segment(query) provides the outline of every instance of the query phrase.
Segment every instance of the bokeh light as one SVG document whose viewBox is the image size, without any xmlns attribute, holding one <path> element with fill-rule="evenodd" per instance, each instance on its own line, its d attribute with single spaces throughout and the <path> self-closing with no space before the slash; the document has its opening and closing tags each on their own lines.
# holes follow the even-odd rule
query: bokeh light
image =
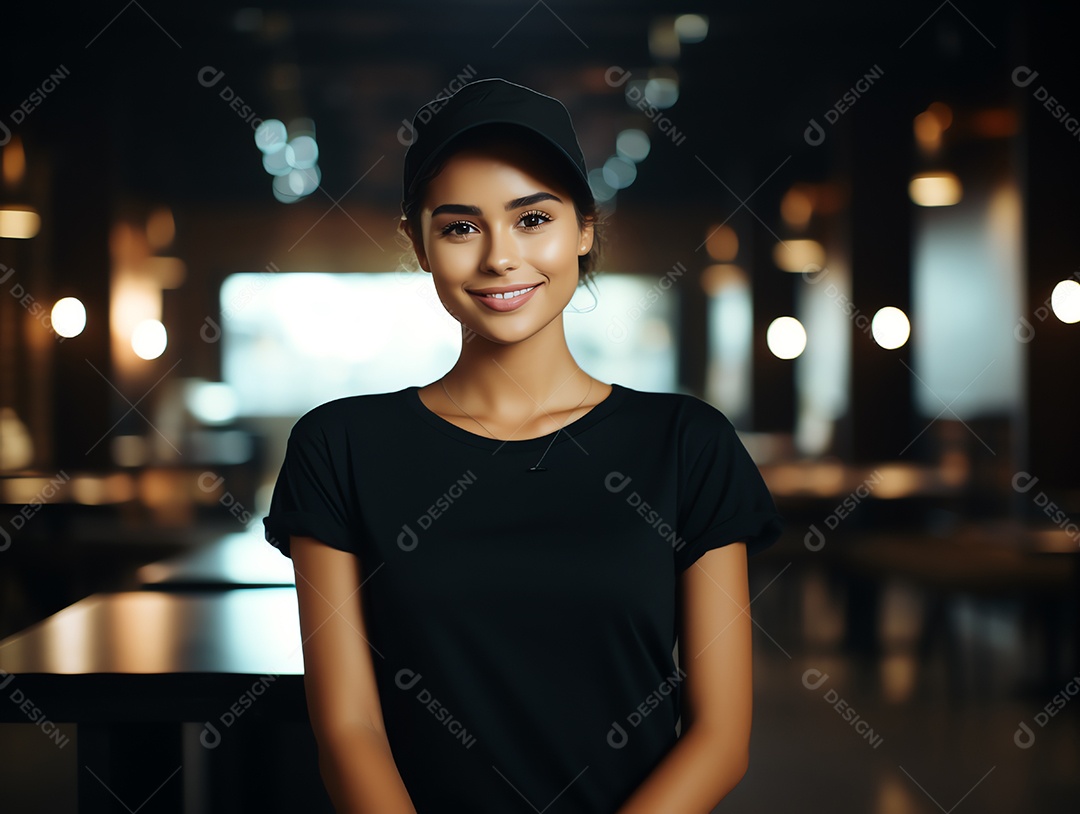
<svg viewBox="0 0 1080 814">
<path fill-rule="evenodd" d="M 769 326 L 766 335 L 767 346 L 774 355 L 781 359 L 793 359 L 801 355 L 807 344 L 807 335 L 805 329 L 798 319 L 788 316 L 777 317 Z"/>
<path fill-rule="evenodd" d="M 79 335 L 84 330 L 86 323 L 86 311 L 84 305 L 79 299 L 72 297 L 64 297 L 56 302 L 52 308 L 50 317 L 53 328 L 58 335 L 69 338 Z"/>
<path fill-rule="evenodd" d="M 603 167 L 603 178 L 608 185 L 617 190 L 630 186 L 636 178 L 637 173 L 636 164 L 617 155 L 613 155 L 607 159 Z"/>
<path fill-rule="evenodd" d="M 158 319 L 148 319 L 137 324 L 132 334 L 131 340 L 132 348 L 136 355 L 145 360 L 152 360 L 161 356 L 165 351 L 167 344 L 167 333 L 165 327 Z"/>
<path fill-rule="evenodd" d="M 675 20 L 674 27 L 680 41 L 686 43 L 695 43 L 703 41 L 708 33 L 708 18 L 702 15 L 694 14 L 681 14 Z"/>
<path fill-rule="evenodd" d="M 738 235 L 729 224 L 724 224 L 717 227 L 711 228 L 706 240 L 706 251 L 712 259 L 724 262 L 733 261 L 737 256 L 739 245 Z"/>
<path fill-rule="evenodd" d="M 265 154 L 275 153 L 283 150 L 287 142 L 287 131 L 284 123 L 276 119 L 265 119 L 257 128 L 255 132 L 255 142 L 259 149 Z"/>
<path fill-rule="evenodd" d="M 886 349 L 895 349 L 905 345 L 910 335 L 910 323 L 906 315 L 902 310 L 892 306 L 887 306 L 878 310 L 872 319 L 871 324 L 872 336 L 879 346 Z"/>
<path fill-rule="evenodd" d="M 1051 307 L 1056 317 L 1065 324 L 1072 324 L 1080 321 L 1080 284 L 1075 280 L 1062 280 L 1054 287 L 1051 297 Z"/>
<path fill-rule="evenodd" d="M 28 239 L 37 235 L 40 229 L 41 219 L 37 212 L 31 208 L 23 207 L 19 208 L 8 208 L 0 209 L 0 238 Z"/>
<path fill-rule="evenodd" d="M 910 180 L 909 187 L 909 194 L 913 202 L 920 206 L 929 207 L 954 205 L 962 199 L 962 186 L 956 175 L 950 172 L 921 173 Z"/>
<path fill-rule="evenodd" d="M 773 257 L 775 265 L 784 271 L 796 273 L 801 272 L 809 266 L 825 266 L 826 258 L 824 247 L 818 241 L 805 239 L 783 241 L 775 245 L 773 251 Z"/>
<path fill-rule="evenodd" d="M 621 131 L 616 138 L 616 151 L 619 156 L 629 159 L 636 163 L 640 162 L 648 156 L 651 148 L 651 143 L 648 135 L 640 129 L 632 128 Z"/>
<path fill-rule="evenodd" d="M 594 197 L 599 202 L 607 202 L 613 198 L 617 190 L 607 182 L 602 168 L 594 168 L 589 172 L 588 177 L 589 184 Z"/>
</svg>

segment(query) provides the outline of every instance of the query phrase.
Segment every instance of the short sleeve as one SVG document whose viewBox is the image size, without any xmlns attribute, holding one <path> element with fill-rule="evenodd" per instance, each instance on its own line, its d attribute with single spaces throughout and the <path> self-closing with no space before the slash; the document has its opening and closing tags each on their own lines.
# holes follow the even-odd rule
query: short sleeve
<svg viewBox="0 0 1080 814">
<path fill-rule="evenodd" d="M 280 550 L 285 556 L 291 556 L 289 535 L 313 537 L 337 549 L 357 553 L 354 537 L 350 532 L 352 514 L 347 496 L 349 469 L 346 461 L 340 460 L 343 454 L 342 445 L 332 444 L 317 411 L 312 411 L 296 422 L 289 436 L 285 456 L 274 487 L 268 514 L 263 520 L 265 539 Z"/>
<path fill-rule="evenodd" d="M 680 545 L 676 545 L 674 553 L 677 572 L 683 572 L 708 550 L 739 541 L 746 542 L 748 556 L 758 553 L 775 542 L 783 531 L 783 520 L 756 465 L 727 417 L 710 404 L 695 404 L 681 438 L 684 466 L 680 473 L 678 515 Z"/>
</svg>

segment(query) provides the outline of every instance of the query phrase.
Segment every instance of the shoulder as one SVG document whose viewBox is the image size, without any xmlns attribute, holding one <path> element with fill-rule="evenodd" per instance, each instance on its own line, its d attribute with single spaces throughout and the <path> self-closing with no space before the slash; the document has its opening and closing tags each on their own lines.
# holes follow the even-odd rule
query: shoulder
<svg viewBox="0 0 1080 814">
<path fill-rule="evenodd" d="M 321 404 L 309 410 L 298 418 L 292 427 L 291 434 L 296 437 L 305 437 L 335 435 L 359 427 L 369 426 L 371 422 L 378 421 L 379 417 L 394 411 L 396 400 L 402 391 L 340 397 Z"/>
<path fill-rule="evenodd" d="M 693 394 L 682 392 L 661 392 L 627 389 L 632 391 L 634 401 L 638 406 L 642 415 L 654 421 L 661 421 L 675 426 L 682 432 L 691 434 L 710 433 L 734 431 L 734 427 L 726 415 L 717 407 Z"/>
</svg>

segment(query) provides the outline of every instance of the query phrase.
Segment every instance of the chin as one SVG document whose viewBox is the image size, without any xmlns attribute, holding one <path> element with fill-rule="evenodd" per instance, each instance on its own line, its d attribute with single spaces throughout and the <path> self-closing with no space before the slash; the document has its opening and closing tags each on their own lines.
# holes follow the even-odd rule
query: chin
<svg viewBox="0 0 1080 814">
<path fill-rule="evenodd" d="M 468 332 L 494 344 L 507 345 L 517 344 L 530 338 L 540 331 L 540 326 L 525 326 L 517 328 L 505 327 L 493 327 L 489 325 L 470 325 L 462 323 Z"/>
</svg>

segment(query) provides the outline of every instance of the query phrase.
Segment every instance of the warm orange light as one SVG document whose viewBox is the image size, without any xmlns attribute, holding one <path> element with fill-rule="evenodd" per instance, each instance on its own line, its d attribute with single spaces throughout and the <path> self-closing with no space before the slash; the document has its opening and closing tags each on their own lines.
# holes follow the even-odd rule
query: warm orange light
<svg viewBox="0 0 1080 814">
<path fill-rule="evenodd" d="M 13 136 L 10 142 L 2 151 L 2 174 L 5 185 L 13 187 L 21 183 L 24 176 L 26 167 L 25 154 L 21 139 L 17 136 Z"/>
<path fill-rule="evenodd" d="M 986 138 L 1002 138 L 1015 135 L 1018 130 L 1018 124 L 1016 112 L 1007 108 L 998 108 L 979 111 L 972 116 L 970 122 L 971 129 L 976 135 Z"/>
<path fill-rule="evenodd" d="M 171 244 L 175 236 L 175 223 L 171 210 L 167 207 L 160 207 L 152 212 L 146 222 L 146 236 L 149 246 L 156 250 L 164 248 Z"/>
<path fill-rule="evenodd" d="M 946 104 L 942 102 L 935 102 L 928 106 L 927 112 L 934 116 L 937 120 L 942 131 L 947 130 L 951 125 L 953 121 L 953 114 L 951 108 Z"/>
<path fill-rule="evenodd" d="M 186 276 L 186 264 L 177 257 L 152 256 L 146 259 L 144 267 L 149 277 L 155 281 L 162 289 L 176 289 L 182 285 Z"/>
<path fill-rule="evenodd" d="M 962 199 L 962 186 L 956 175 L 949 172 L 923 173 L 912 178 L 909 184 L 909 195 L 914 203 L 927 207 L 955 205 Z"/>
<path fill-rule="evenodd" d="M 953 114 L 951 109 L 947 104 L 940 102 L 933 102 L 926 110 L 915 117 L 914 124 L 915 138 L 922 150 L 929 153 L 935 152 L 940 148 L 944 131 L 950 127 L 953 121 Z"/>
<path fill-rule="evenodd" d="M 774 262 L 777 267 L 787 272 L 800 273 L 806 270 L 808 266 L 824 266 L 826 261 L 825 249 L 820 242 L 813 240 L 802 239 L 783 241 L 775 245 L 773 251 Z"/>
<path fill-rule="evenodd" d="M 795 184 L 783 197 L 781 203 L 781 215 L 787 225 L 795 229 L 803 229 L 808 225 L 814 209 L 812 198 L 802 186 Z"/>
<path fill-rule="evenodd" d="M 936 151 L 941 145 L 943 128 L 938 118 L 927 110 L 914 117 L 914 131 L 916 140 L 923 149 L 930 151 Z"/>
<path fill-rule="evenodd" d="M 28 207 L 0 209 L 0 238 L 27 239 L 37 236 L 41 223 L 40 217 L 36 211 Z"/>
<path fill-rule="evenodd" d="M 740 285 L 744 286 L 748 284 L 748 278 L 746 273 L 740 266 L 732 264 L 715 264 L 707 267 L 702 273 L 701 284 L 704 291 L 707 295 L 714 296 L 726 288 Z"/>
<path fill-rule="evenodd" d="M 728 262 L 734 260 L 738 252 L 739 241 L 736 233 L 732 227 L 726 224 L 721 226 L 711 228 L 706 241 L 706 250 L 712 259 L 724 262 Z"/>
</svg>

